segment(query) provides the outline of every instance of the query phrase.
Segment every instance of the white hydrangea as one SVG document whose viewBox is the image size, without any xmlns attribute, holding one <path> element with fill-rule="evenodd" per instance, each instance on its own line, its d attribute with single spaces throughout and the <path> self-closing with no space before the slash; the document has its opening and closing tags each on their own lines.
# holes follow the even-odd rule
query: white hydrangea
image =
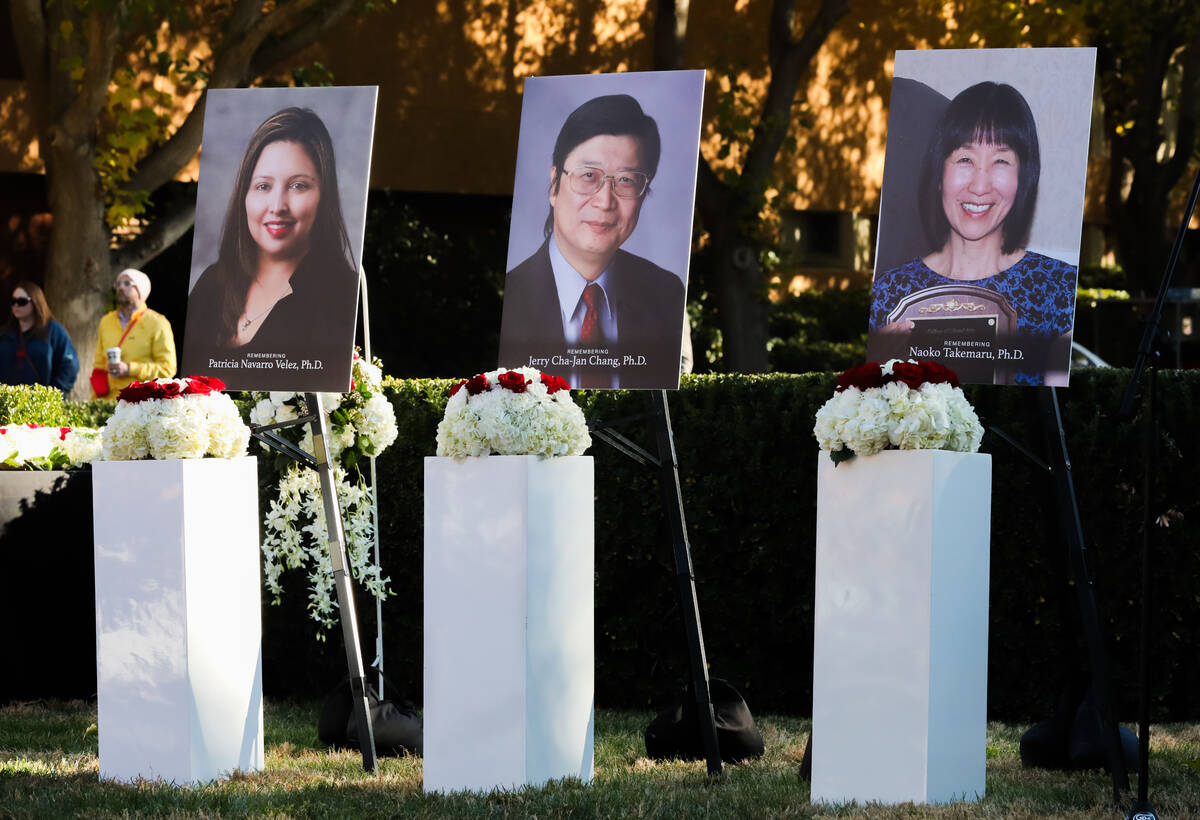
<svg viewBox="0 0 1200 820">
<path fill-rule="evenodd" d="M 44 470 L 62 469 L 82 466 L 96 459 L 100 450 L 100 431 L 93 428 L 61 428 L 27 424 L 0 427 L 0 465 L 7 469 Z"/>
<path fill-rule="evenodd" d="M 525 367 L 510 371 L 499 369 L 483 374 L 491 388 L 471 396 L 464 385 L 448 399 L 444 415 L 437 429 L 437 455 L 447 457 L 472 457 L 492 454 L 509 455 L 570 456 L 582 455 L 592 444 L 585 417 L 566 389 L 558 389 L 552 395 L 536 369 Z M 506 372 L 520 373 L 528 383 L 523 393 L 515 392 L 499 385 L 499 377 Z"/>
<path fill-rule="evenodd" d="M 832 451 L 848 449 L 857 454 L 868 455 L 876 453 L 889 445 L 888 404 L 878 389 L 861 390 L 851 387 L 834 395 L 829 401 L 818 410 L 814 432 L 821 449 Z"/>
<path fill-rule="evenodd" d="M 984 429 L 961 389 L 948 383 L 924 383 L 914 390 L 902 381 L 892 381 L 880 387 L 870 387 L 864 390 L 852 386 L 837 392 L 817 411 L 813 433 L 821 449 L 835 454 L 835 461 L 855 455 L 871 455 L 883 449 L 941 449 L 962 452 L 978 452 Z M 900 360 L 890 360 L 880 368 L 884 376 L 891 376 L 893 365 Z"/>
<path fill-rule="evenodd" d="M 242 421 L 236 405 L 228 395 L 215 391 L 207 394 L 182 394 L 166 398 L 149 398 L 135 402 L 121 400 L 101 432 L 101 457 L 105 460 L 172 459 L 212 457 L 229 458 L 244 456 L 247 452 L 250 431 Z M 163 385 L 174 382 L 186 390 L 188 379 L 156 381 Z"/>
<path fill-rule="evenodd" d="M 100 458 L 102 450 L 102 435 L 100 429 L 88 428 L 72 428 L 63 439 L 62 448 L 72 466 L 82 466 Z"/>
<path fill-rule="evenodd" d="M 370 363 L 355 354 L 352 372 L 354 389 L 349 393 L 320 393 L 322 408 L 330 418 L 330 434 L 328 442 L 331 459 L 337 459 L 347 449 L 354 448 L 363 456 L 377 456 L 397 439 L 397 428 L 394 409 L 383 393 L 383 376 L 380 362 Z M 258 426 L 294 420 L 300 417 L 303 404 L 302 396 L 296 392 L 255 393 L 256 402 L 250 413 L 251 423 Z M 306 427 L 298 440 L 299 446 L 311 453 L 312 447 L 311 429 Z M 349 420 L 345 425 L 333 419 L 334 411 L 341 409 Z"/>
<path fill-rule="evenodd" d="M 61 442 L 60 428 L 24 425 L 12 425 L 0 429 L 0 444 L 3 448 L 3 456 L 0 460 L 10 466 L 19 468 L 46 461 Z"/>
</svg>

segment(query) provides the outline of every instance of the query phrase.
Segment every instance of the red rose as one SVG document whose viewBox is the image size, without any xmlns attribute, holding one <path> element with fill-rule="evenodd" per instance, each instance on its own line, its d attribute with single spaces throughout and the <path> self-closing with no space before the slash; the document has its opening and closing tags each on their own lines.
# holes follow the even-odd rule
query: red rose
<svg viewBox="0 0 1200 820">
<path fill-rule="evenodd" d="M 490 390 L 491 386 L 485 374 L 478 374 L 467 381 L 465 386 L 470 397 L 486 391 Z"/>
<path fill-rule="evenodd" d="M 182 391 L 182 395 L 207 395 L 213 392 L 219 392 L 224 390 L 225 386 L 224 382 L 218 378 L 205 376 L 187 377 L 187 385 Z"/>
<path fill-rule="evenodd" d="M 65 440 L 66 435 L 71 431 L 71 427 L 59 427 L 60 436 L 60 440 Z"/>
<path fill-rule="evenodd" d="M 911 389 L 918 389 L 925 380 L 924 370 L 920 364 L 905 362 L 896 362 L 892 368 L 892 377 L 891 381 L 899 381 L 904 383 Z"/>
<path fill-rule="evenodd" d="M 467 379 L 463 379 L 458 382 L 450 387 L 447 396 L 452 397 L 464 386 L 468 384 Z"/>
<path fill-rule="evenodd" d="M 183 394 L 183 389 L 178 382 L 172 381 L 157 385 L 158 389 L 158 397 L 165 398 L 172 398 L 177 397 Z"/>
<path fill-rule="evenodd" d="M 524 375 L 514 371 L 507 371 L 498 375 L 498 381 L 500 386 L 515 393 L 525 393 L 527 385 L 532 382 L 527 380 Z"/>
<path fill-rule="evenodd" d="M 540 377 L 542 384 L 546 386 L 548 394 L 552 395 L 560 390 L 570 390 L 570 384 L 563 378 L 545 373 L 541 373 Z"/>
<path fill-rule="evenodd" d="M 207 395 L 213 392 L 215 388 L 210 384 L 208 380 L 201 377 L 192 377 L 188 379 L 188 384 L 182 391 L 184 395 Z"/>
<path fill-rule="evenodd" d="M 924 374 L 924 381 L 931 384 L 948 383 L 953 387 L 959 387 L 959 380 L 955 373 L 949 368 L 936 362 L 928 361 L 919 362 Z"/>
<path fill-rule="evenodd" d="M 118 400 L 124 401 L 128 403 L 138 403 L 144 400 L 157 397 L 158 393 L 158 385 L 152 381 L 146 382 L 140 382 L 136 381 L 121 390 L 118 394 Z"/>
<path fill-rule="evenodd" d="M 862 365 L 849 369 L 839 376 L 835 392 L 840 392 L 850 387 L 856 387 L 861 390 L 880 387 L 884 384 L 882 372 L 879 364 L 875 362 L 868 362 Z"/>
</svg>

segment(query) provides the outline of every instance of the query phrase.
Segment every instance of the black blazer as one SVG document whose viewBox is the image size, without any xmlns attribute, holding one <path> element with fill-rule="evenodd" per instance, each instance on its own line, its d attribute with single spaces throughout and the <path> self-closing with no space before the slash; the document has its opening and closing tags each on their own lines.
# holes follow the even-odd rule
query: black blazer
<svg viewBox="0 0 1200 820">
<path fill-rule="evenodd" d="M 565 377 L 573 373 L 592 373 L 606 380 L 615 372 L 620 388 L 674 388 L 678 385 L 685 291 L 679 277 L 641 257 L 619 250 L 609 267 L 607 293 L 617 314 L 619 343 L 609 346 L 606 354 L 580 354 L 568 351 L 562 328 L 561 312 L 547 243 L 507 274 L 503 305 L 499 365 L 503 367 L 535 366 L 546 372 Z"/>
<path fill-rule="evenodd" d="M 299 383 L 305 390 L 336 392 L 348 389 L 357 311 L 358 278 L 346 263 L 323 264 L 313 261 L 311 253 L 297 268 L 290 281 L 293 292 L 277 302 L 249 344 L 234 348 L 220 342 L 218 320 L 223 295 L 215 264 L 206 268 L 189 295 L 182 372 L 188 375 L 211 375 L 222 379 L 231 390 L 296 390 Z M 271 362 L 272 367 L 247 367 L 244 362 Z M 279 367 L 286 360 L 297 367 Z"/>
</svg>

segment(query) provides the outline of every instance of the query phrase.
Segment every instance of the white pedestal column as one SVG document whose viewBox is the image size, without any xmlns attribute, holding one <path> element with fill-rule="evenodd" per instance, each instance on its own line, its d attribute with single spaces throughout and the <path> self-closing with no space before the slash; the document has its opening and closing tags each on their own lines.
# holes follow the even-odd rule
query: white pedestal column
<svg viewBox="0 0 1200 820">
<path fill-rule="evenodd" d="M 114 780 L 159 779 L 180 784 L 208 782 L 233 771 L 261 771 L 264 753 L 261 684 L 261 621 L 256 460 L 249 457 L 234 459 L 157 460 L 96 462 L 93 466 L 94 532 L 95 536 L 99 777 Z"/>
<path fill-rule="evenodd" d="M 424 791 L 507 789 L 569 776 L 591 781 L 593 757 L 594 678 L 594 477 L 591 457 L 494 456 L 468 459 L 427 458 L 425 462 L 424 571 Z"/>
<path fill-rule="evenodd" d="M 833 466 L 826 452 L 819 453 L 814 655 L 812 800 L 825 802 L 862 801 L 934 803 L 979 799 L 985 790 L 987 653 L 991 456 L 940 451 L 886 451 Z"/>
</svg>

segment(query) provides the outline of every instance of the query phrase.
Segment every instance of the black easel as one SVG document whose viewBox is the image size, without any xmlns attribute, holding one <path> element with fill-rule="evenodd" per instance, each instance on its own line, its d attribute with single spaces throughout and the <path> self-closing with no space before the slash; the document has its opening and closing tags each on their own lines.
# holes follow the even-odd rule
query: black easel
<svg viewBox="0 0 1200 820">
<path fill-rule="evenodd" d="M 671 533 L 680 611 L 683 617 L 697 711 L 709 775 L 714 777 L 722 774 L 722 765 L 710 692 L 708 672 L 695 585 L 695 579 L 686 527 L 680 481 L 666 390 L 650 390 L 645 392 L 647 407 L 646 414 L 620 418 L 609 422 L 597 421 L 589 422 L 589 429 L 593 435 L 639 463 L 657 468 L 663 512 L 668 521 Z M 621 423 L 648 418 L 656 440 L 657 458 L 613 428 Z"/>
<path fill-rule="evenodd" d="M 1121 793 L 1128 793 L 1130 789 L 1120 737 L 1120 728 L 1115 718 L 1112 702 L 1108 657 L 1101 634 L 1093 584 L 1087 564 L 1087 554 L 1072 473 L 1072 466 L 1066 442 L 1056 387 L 1037 388 L 1038 413 L 1048 450 L 1049 461 L 1044 461 L 995 426 L 989 429 L 1051 475 L 1054 481 L 1062 532 L 1067 538 L 1070 572 L 1074 585 L 1092 676 L 1092 687 L 1095 700 L 1103 725 L 1106 752 L 1112 781 L 1114 802 L 1119 802 Z"/>
<path fill-rule="evenodd" d="M 376 768 L 376 754 L 372 721 L 368 705 L 364 667 L 362 659 L 352 587 L 347 567 L 346 544 L 340 506 L 337 497 L 328 445 L 328 423 L 318 393 L 304 393 L 308 414 L 297 419 L 251 428 L 251 436 L 307 467 L 315 469 L 320 478 L 330 556 L 349 671 L 349 679 L 358 726 L 364 771 L 374 772 Z M 278 435 L 274 430 L 310 423 L 315 453 L 310 454 Z"/>
<path fill-rule="evenodd" d="M 1146 326 L 1138 349 L 1133 371 L 1117 415 L 1118 420 L 1126 421 L 1132 418 L 1140 393 L 1143 372 L 1149 367 L 1148 411 L 1146 417 L 1144 464 L 1144 502 L 1141 553 L 1141 607 L 1139 633 L 1139 755 L 1138 794 L 1126 817 L 1138 820 L 1155 820 L 1157 816 L 1151 805 L 1148 792 L 1149 770 L 1149 717 L 1148 656 L 1150 603 L 1150 535 L 1153 522 L 1152 498 L 1158 466 L 1157 371 L 1159 356 L 1160 327 L 1165 299 L 1200 192 L 1200 169 L 1193 183 L 1186 208 L 1161 279 L 1154 306 L 1146 319 Z"/>
</svg>

